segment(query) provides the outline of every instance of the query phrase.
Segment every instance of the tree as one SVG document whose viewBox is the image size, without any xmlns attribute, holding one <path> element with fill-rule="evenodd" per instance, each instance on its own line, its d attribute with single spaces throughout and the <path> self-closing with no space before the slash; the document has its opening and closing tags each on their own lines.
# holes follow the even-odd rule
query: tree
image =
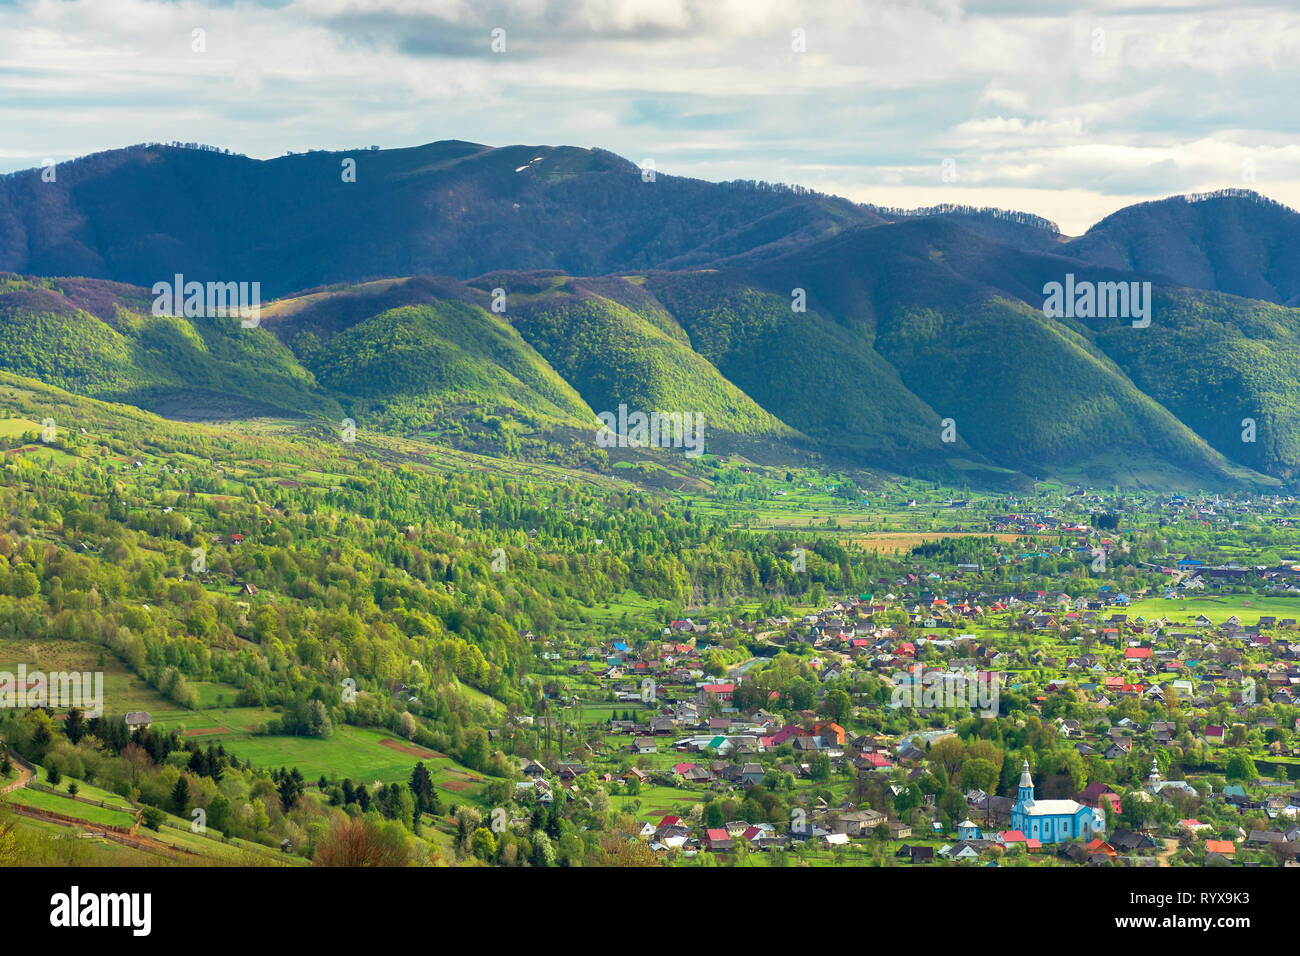
<svg viewBox="0 0 1300 956">
<path fill-rule="evenodd" d="M 413 739 L 418 729 L 418 725 L 412 714 L 407 711 L 403 711 L 399 719 L 400 733 L 408 739 Z"/>
<path fill-rule="evenodd" d="M 824 752 L 816 752 L 810 757 L 809 764 L 809 768 L 810 778 L 814 781 L 821 782 L 829 779 L 831 772 L 831 763 L 829 755 Z"/>
<path fill-rule="evenodd" d="M 145 826 L 158 832 L 166 819 L 164 811 L 149 805 L 144 805 L 142 809 L 142 821 Z"/>
<path fill-rule="evenodd" d="M 535 867 L 554 867 L 556 860 L 556 856 L 553 844 L 548 836 L 543 832 L 538 831 L 532 834 L 532 850 L 530 858 L 531 865 Z"/>
<path fill-rule="evenodd" d="M 190 796 L 188 782 L 182 774 L 177 780 L 171 795 L 171 803 L 173 812 L 180 816 L 188 815 Z"/>
<path fill-rule="evenodd" d="M 833 721 L 841 723 L 847 719 L 852 710 L 851 699 L 845 691 L 837 688 L 828 692 L 822 704 L 822 713 Z"/>
<path fill-rule="evenodd" d="M 1226 774 L 1228 778 L 1248 782 L 1258 781 L 1259 777 L 1258 770 L 1252 758 L 1246 753 L 1239 751 L 1232 754 L 1227 763 Z"/>
<path fill-rule="evenodd" d="M 206 808 L 207 818 L 207 827 L 225 833 L 229 823 L 231 810 L 231 805 L 227 797 L 218 792 L 211 800 Z"/>
<path fill-rule="evenodd" d="M 942 738 L 932 744 L 928 754 L 930 760 L 935 762 L 944 769 L 950 779 L 967 758 L 967 747 L 956 735 Z"/>
<path fill-rule="evenodd" d="M 704 813 L 704 825 L 708 828 L 721 828 L 726 822 L 722 807 L 719 801 L 715 800 L 710 802 L 705 806 Z"/>
<path fill-rule="evenodd" d="M 475 857 L 486 862 L 490 862 L 495 858 L 497 850 L 497 842 L 491 831 L 480 827 L 474 831 L 471 840 L 471 851 Z"/>
<path fill-rule="evenodd" d="M 306 714 L 308 735 L 327 739 L 333 732 L 332 722 L 325 706 L 321 701 L 314 699 L 308 702 Z"/>
<path fill-rule="evenodd" d="M 963 765 L 961 771 L 961 780 L 963 789 L 967 791 L 974 790 L 979 790 L 992 793 L 998 782 L 999 776 L 998 768 L 989 760 L 982 758 L 973 758 L 967 760 Z"/>
<path fill-rule="evenodd" d="M 336 819 L 317 847 L 312 863 L 317 866 L 344 867 L 406 866 L 409 855 L 407 842 L 399 827 L 382 827 L 363 817 L 353 818 L 342 816 Z"/>
<path fill-rule="evenodd" d="M 84 735 L 86 723 L 82 711 L 76 707 L 69 709 L 64 726 L 64 732 L 69 741 L 74 744 L 78 743 Z"/>
</svg>

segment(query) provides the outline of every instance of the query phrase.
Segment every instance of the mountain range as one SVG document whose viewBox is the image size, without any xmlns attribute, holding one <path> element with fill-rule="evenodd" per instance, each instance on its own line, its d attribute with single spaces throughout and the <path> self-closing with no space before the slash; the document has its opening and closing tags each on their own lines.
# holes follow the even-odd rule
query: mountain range
<svg viewBox="0 0 1300 956">
<path fill-rule="evenodd" d="M 860 467 L 991 482 L 1048 474 L 1089 484 L 1275 486 L 1296 480 L 1300 452 L 1300 214 L 1253 192 L 1233 190 L 1127 206 L 1073 239 L 1036 215 L 952 206 L 902 212 L 765 182 L 711 183 L 646 171 L 610 152 L 569 147 L 490 147 L 452 141 L 408 149 L 310 153 L 260 161 L 208 148 L 153 145 L 116 150 L 0 180 L 0 368 L 87 395 L 143 406 L 177 418 L 287 415 L 454 436 L 590 445 L 598 413 L 620 407 L 703 413 L 712 450 L 825 460 Z M 151 286 L 179 274 L 197 281 L 259 282 L 264 297 L 260 325 L 153 314 Z M 1069 282 L 1150 287 L 1149 325 L 1125 315 L 1047 315 L 1044 288 Z"/>
</svg>

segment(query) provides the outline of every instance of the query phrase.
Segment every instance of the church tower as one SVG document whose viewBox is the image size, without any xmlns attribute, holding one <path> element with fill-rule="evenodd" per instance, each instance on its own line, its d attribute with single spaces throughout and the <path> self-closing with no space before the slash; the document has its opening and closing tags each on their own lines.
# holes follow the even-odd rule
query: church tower
<svg viewBox="0 0 1300 956">
<path fill-rule="evenodd" d="M 1026 807 L 1034 805 L 1034 787 L 1027 760 L 1025 760 L 1023 766 L 1022 772 L 1019 783 L 1018 799 L 1018 803 Z"/>
<path fill-rule="evenodd" d="M 1151 772 L 1148 778 L 1147 790 L 1153 794 L 1158 793 L 1161 788 L 1161 776 L 1158 770 L 1156 759 L 1153 755 Z"/>
</svg>

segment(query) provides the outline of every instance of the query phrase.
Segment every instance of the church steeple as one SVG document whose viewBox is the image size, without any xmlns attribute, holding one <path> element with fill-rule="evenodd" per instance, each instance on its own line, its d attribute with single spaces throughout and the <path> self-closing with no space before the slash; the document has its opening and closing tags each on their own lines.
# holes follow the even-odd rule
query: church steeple
<svg viewBox="0 0 1300 956">
<path fill-rule="evenodd" d="M 1153 756 L 1151 772 L 1148 778 L 1148 790 L 1155 794 L 1160 788 L 1161 778 L 1155 757 Z"/>
<path fill-rule="evenodd" d="M 1030 772 L 1028 763 L 1026 758 L 1023 764 L 1022 772 L 1019 783 L 1018 803 L 1028 806 L 1033 805 L 1034 801 L 1034 786 Z"/>
</svg>

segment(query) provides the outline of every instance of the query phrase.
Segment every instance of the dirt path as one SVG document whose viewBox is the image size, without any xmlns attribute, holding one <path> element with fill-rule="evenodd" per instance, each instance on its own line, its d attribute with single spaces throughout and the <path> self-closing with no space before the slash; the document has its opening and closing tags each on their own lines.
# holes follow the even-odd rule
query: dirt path
<svg viewBox="0 0 1300 956">
<path fill-rule="evenodd" d="M 26 786 L 33 776 L 32 771 L 22 762 L 14 754 L 10 753 L 10 758 L 13 765 L 18 771 L 18 777 L 14 780 L 0 788 L 0 794 L 5 794 Z"/>
<path fill-rule="evenodd" d="M 1164 845 L 1163 849 L 1157 852 L 1158 865 L 1162 867 L 1168 867 L 1170 864 L 1170 860 L 1179 847 L 1179 840 L 1172 838 L 1165 838 L 1163 841 Z"/>
</svg>

